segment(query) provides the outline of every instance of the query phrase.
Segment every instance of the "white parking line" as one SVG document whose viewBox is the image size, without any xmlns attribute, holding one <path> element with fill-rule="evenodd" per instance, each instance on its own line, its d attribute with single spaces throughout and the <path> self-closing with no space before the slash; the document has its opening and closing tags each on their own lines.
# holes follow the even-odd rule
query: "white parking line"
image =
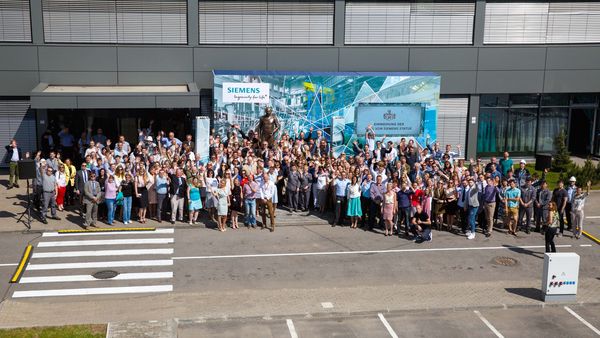
<svg viewBox="0 0 600 338">
<path fill-rule="evenodd" d="M 169 228 L 163 228 L 161 229 L 157 229 L 153 231 L 109 231 L 103 232 L 99 231 L 95 232 L 84 232 L 70 233 L 48 232 L 44 232 L 41 237 L 63 237 L 86 236 L 99 236 L 130 235 L 147 235 L 158 234 L 173 234 L 175 229 Z"/>
<path fill-rule="evenodd" d="M 382 313 L 378 313 L 378 316 L 381 321 L 384 325 L 392 338 L 398 338 L 397 334 L 395 332 Z"/>
<path fill-rule="evenodd" d="M 170 259 L 166 260 L 148 260 L 126 261 L 116 261 L 94 262 L 63 263 L 39 264 L 29 264 L 26 270 L 43 270 L 66 269 L 100 268 L 127 267 L 168 266 L 173 265 L 173 260 Z"/>
<path fill-rule="evenodd" d="M 6 263 L 4 264 L 0 264 L 0 268 L 1 267 L 17 266 L 19 264 L 17 263 Z"/>
<path fill-rule="evenodd" d="M 154 286 L 142 286 L 120 287 L 90 288 L 68 289 L 41 290 L 31 291 L 15 291 L 13 294 L 13 298 L 39 297 L 62 296 L 93 295 L 119 294 L 138 293 L 170 292 L 174 289 L 172 285 L 158 285 Z"/>
<path fill-rule="evenodd" d="M 54 276 L 32 277 L 22 277 L 18 282 L 22 284 L 33 283 L 42 283 L 65 282 L 75 282 L 98 281 L 103 281 L 103 279 L 98 279 L 90 275 L 66 275 L 64 276 Z M 166 279 L 173 278 L 173 272 L 150 272 L 148 273 L 126 273 L 120 274 L 113 278 L 108 280 L 132 280 L 155 279 Z"/>
<path fill-rule="evenodd" d="M 209 259 L 243 258 L 281 257 L 292 256 L 311 256 L 334 255 L 368 254 L 402 253 L 419 252 L 434 252 L 457 251 L 495 250 L 503 250 L 538 249 L 545 248 L 545 246 L 497 246 L 495 247 L 474 247 L 452 248 L 430 248 L 408 249 L 378 250 L 343 251 L 323 252 L 310 252 L 288 253 L 264 254 L 227 255 L 203 256 L 192 256 L 174 257 L 171 259 L 178 260 Z M 557 245 L 558 248 L 569 248 L 573 245 Z"/>
<path fill-rule="evenodd" d="M 166 255 L 173 254 L 174 249 L 170 248 L 166 248 L 164 249 L 142 249 L 120 250 L 107 250 L 85 251 L 77 251 L 55 252 L 34 252 L 30 258 L 53 258 L 76 257 L 88 257 L 111 256 L 145 255 Z"/>
<path fill-rule="evenodd" d="M 291 319 L 287 319 L 286 321 L 288 329 L 290 333 L 291 338 L 298 338 L 298 334 L 297 333 L 294 325 L 292 320 Z"/>
<path fill-rule="evenodd" d="M 54 247 L 77 246 L 87 246 L 110 245 L 126 245 L 149 244 L 169 244 L 174 242 L 173 238 L 146 238 L 142 239 L 122 239 L 100 240 L 90 240 L 68 241 L 62 241 L 42 242 L 38 243 L 37 247 Z"/>
<path fill-rule="evenodd" d="M 488 320 L 484 317 L 482 315 L 479 311 L 475 310 L 474 311 L 474 312 L 482 321 L 498 338 L 504 338 L 504 337 Z"/>
<path fill-rule="evenodd" d="M 584 218 L 589 219 L 600 219 L 600 216 L 587 216 Z"/>
<path fill-rule="evenodd" d="M 589 244 L 581 244 L 580 247 L 590 247 L 593 245 Z"/>
<path fill-rule="evenodd" d="M 567 311 L 580 321 L 594 332 L 599 336 L 600 336 L 600 330 L 599 330 L 576 313 L 573 310 L 566 306 L 564 306 L 564 309 Z"/>
</svg>

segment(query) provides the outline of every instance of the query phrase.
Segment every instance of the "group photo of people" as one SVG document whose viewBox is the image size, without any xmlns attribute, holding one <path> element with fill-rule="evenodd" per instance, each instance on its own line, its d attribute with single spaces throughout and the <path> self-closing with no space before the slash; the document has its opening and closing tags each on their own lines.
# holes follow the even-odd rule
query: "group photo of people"
<svg viewBox="0 0 600 338">
<path fill-rule="evenodd" d="M 304 130 L 295 135 L 279 132 L 279 125 L 271 108 L 267 107 L 256 128 L 244 131 L 237 125 L 231 125 L 226 138 L 212 132 L 209 141 L 209 160 L 203 162 L 191 134 L 177 136 L 173 131 L 153 130 L 153 125 L 139 129 L 137 139 L 128 140 L 122 135 L 111 141 L 100 129 L 83 131 L 77 139 L 66 126 L 55 134 L 45 133 L 40 151 L 24 154 L 14 139 L 6 148 L 11 165 L 9 188 L 18 185 L 18 172 L 13 163 L 26 156 L 35 159 L 37 177 L 32 181 L 34 201 L 43 224 L 49 219 L 60 220 L 60 213 L 68 209 L 78 211 L 83 221 L 83 227 L 99 227 L 101 222 L 111 226 L 118 222 L 126 225 L 135 222 L 144 224 L 149 220 L 185 223 L 193 226 L 201 222 L 212 224 L 219 231 L 261 227 L 275 231 L 279 211 L 291 213 L 309 213 L 328 221 L 332 227 L 345 226 L 421 242 L 432 241 L 434 230 L 451 232 L 471 240 L 479 236 L 491 237 L 496 232 L 512 236 L 533 231 L 545 234 L 547 251 L 555 251 L 554 238 L 569 230 L 578 240 L 583 230 L 583 209 L 591 182 L 579 184 L 574 176 L 555 187 L 549 187 L 544 175 L 530 174 L 524 159 L 515 163 L 507 151 L 498 159 L 464 159 L 461 147 L 429 142 L 422 148 L 412 139 L 395 142 L 375 133 L 371 125 L 367 126 L 365 144 L 354 141 L 352 154 L 334 155 L 331 143 L 320 130 Z"/>
</svg>

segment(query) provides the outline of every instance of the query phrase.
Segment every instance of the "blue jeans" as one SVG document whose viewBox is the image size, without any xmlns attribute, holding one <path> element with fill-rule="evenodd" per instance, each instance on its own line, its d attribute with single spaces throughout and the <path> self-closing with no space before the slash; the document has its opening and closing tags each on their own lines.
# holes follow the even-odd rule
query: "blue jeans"
<svg viewBox="0 0 600 338">
<path fill-rule="evenodd" d="M 408 236 L 409 230 L 410 228 L 411 230 L 411 224 L 410 226 L 411 219 L 412 209 L 409 205 L 409 207 L 400 207 L 400 214 L 398 218 L 399 223 L 404 225 L 405 230 L 405 234 L 407 234 Z M 398 228 L 398 233 L 400 232 Z"/>
<path fill-rule="evenodd" d="M 131 218 L 132 201 L 132 197 L 130 196 L 123 198 L 123 222 L 129 222 Z"/>
<path fill-rule="evenodd" d="M 246 225 L 255 226 L 256 224 L 256 201 L 253 199 L 246 199 L 244 200 L 245 210 L 245 221 Z"/>
<path fill-rule="evenodd" d="M 467 215 L 468 225 L 470 226 L 470 230 L 473 235 L 476 231 L 476 219 L 477 215 L 478 207 L 473 207 L 469 206 L 467 211 Z"/>
<path fill-rule="evenodd" d="M 108 213 L 107 218 L 108 224 L 112 224 L 114 220 L 115 210 L 116 209 L 115 206 L 116 199 L 106 199 L 105 201 L 107 208 Z"/>
</svg>

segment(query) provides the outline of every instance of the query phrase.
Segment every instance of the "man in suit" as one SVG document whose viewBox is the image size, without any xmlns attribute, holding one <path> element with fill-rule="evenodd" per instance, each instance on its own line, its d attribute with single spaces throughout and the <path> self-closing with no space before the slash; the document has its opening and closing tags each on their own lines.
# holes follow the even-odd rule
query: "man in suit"
<svg viewBox="0 0 600 338">
<path fill-rule="evenodd" d="M 83 216 L 85 212 L 84 195 L 84 191 L 85 185 L 88 181 L 91 173 L 87 168 L 86 163 L 81 163 L 81 170 L 76 173 L 74 184 L 74 193 L 78 196 L 80 209 L 80 215 Z"/>
<path fill-rule="evenodd" d="M 287 177 L 286 193 L 288 196 L 288 207 L 290 212 L 294 212 L 298 211 L 298 197 L 300 189 L 300 175 L 297 169 L 297 165 L 292 163 L 291 169 Z"/>
<path fill-rule="evenodd" d="M 8 189 L 11 189 L 14 185 L 17 189 L 19 186 L 18 182 L 19 180 L 18 161 L 22 160 L 22 156 L 23 156 L 21 148 L 17 146 L 17 141 L 14 139 L 12 139 L 9 145 L 5 146 L 7 153 L 6 158 L 6 162 L 9 163 L 9 176 Z"/>
<path fill-rule="evenodd" d="M 182 169 L 177 169 L 176 174 L 171 176 L 170 187 L 170 192 L 171 196 L 170 200 L 171 206 L 171 223 L 175 224 L 176 219 L 183 223 L 184 204 L 187 191 L 187 184 L 185 176 Z M 176 217 L 179 212 L 179 218 Z"/>
<path fill-rule="evenodd" d="M 101 199 L 102 193 L 100 185 L 96 180 L 96 173 L 89 173 L 89 180 L 85 183 L 84 188 L 84 202 L 86 206 L 85 220 L 84 227 L 92 226 L 96 227 L 98 209 L 98 205 Z"/>
<path fill-rule="evenodd" d="M 300 203 L 299 203 L 301 211 L 309 211 L 311 187 L 313 179 L 313 175 L 308 171 L 308 165 L 304 165 L 303 171 L 300 174 Z"/>
</svg>

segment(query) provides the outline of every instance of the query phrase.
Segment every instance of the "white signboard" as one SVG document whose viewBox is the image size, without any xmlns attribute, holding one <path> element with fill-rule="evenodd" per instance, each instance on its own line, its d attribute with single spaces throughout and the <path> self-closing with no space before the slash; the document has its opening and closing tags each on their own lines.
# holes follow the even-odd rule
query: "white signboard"
<svg viewBox="0 0 600 338">
<path fill-rule="evenodd" d="M 222 95 L 224 103 L 252 103 L 269 104 L 270 100 L 270 83 L 223 83 L 223 90 Z"/>
<path fill-rule="evenodd" d="M 356 110 L 356 122 L 355 126 L 357 135 L 364 135 L 366 130 L 367 126 L 371 125 L 377 135 L 382 135 L 403 137 L 410 136 L 418 136 L 422 133 L 424 116 L 423 109 L 420 105 L 400 104 L 360 104 Z"/>
</svg>

